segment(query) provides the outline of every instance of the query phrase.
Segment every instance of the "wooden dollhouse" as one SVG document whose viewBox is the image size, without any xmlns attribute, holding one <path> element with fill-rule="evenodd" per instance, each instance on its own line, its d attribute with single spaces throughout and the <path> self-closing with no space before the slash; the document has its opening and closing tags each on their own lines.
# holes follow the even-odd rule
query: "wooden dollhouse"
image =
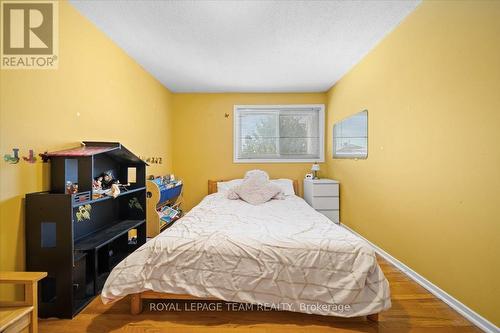
<svg viewBox="0 0 500 333">
<path fill-rule="evenodd" d="M 72 318 L 99 293 L 112 268 L 146 241 L 146 191 L 145 176 L 147 164 L 119 143 L 113 142 L 84 142 L 81 147 L 45 154 L 50 161 L 51 179 L 51 191 L 26 194 L 26 267 L 28 271 L 45 271 L 49 274 L 41 283 L 39 290 L 39 317 L 49 317 Z M 112 174 L 121 185 L 121 193 L 116 197 L 95 195 L 93 187 L 94 179 L 105 173 Z M 68 193 L 68 184 L 78 191 Z"/>
</svg>

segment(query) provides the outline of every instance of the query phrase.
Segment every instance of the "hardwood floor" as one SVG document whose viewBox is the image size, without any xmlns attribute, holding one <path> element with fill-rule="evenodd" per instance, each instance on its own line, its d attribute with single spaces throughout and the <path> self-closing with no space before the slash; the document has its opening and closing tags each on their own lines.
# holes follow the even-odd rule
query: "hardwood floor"
<svg viewBox="0 0 500 333">
<path fill-rule="evenodd" d="M 41 319 L 39 323 L 39 333 L 72 333 L 81 332 L 102 333 L 106 332 L 149 333 L 208 332 L 212 333 L 247 332 L 257 333 L 314 332 L 379 332 L 383 333 L 426 332 L 460 333 L 481 332 L 468 321 L 380 257 L 379 262 L 391 286 L 392 298 L 392 309 L 382 313 L 378 323 L 369 322 L 364 318 L 354 318 L 346 319 L 289 312 L 265 311 L 232 312 L 228 311 L 216 312 L 188 312 L 184 311 L 154 312 L 148 311 L 149 307 L 145 304 L 143 313 L 134 317 L 129 314 L 129 298 L 110 305 L 103 305 L 100 298 L 96 298 L 78 315 L 73 320 Z M 178 301 L 180 308 L 184 309 L 184 301 Z"/>
</svg>

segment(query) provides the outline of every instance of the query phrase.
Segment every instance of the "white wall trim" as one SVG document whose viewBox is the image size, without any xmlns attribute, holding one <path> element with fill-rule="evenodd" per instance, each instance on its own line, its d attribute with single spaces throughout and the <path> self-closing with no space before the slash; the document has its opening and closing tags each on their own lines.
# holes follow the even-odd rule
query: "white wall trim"
<svg viewBox="0 0 500 333">
<path fill-rule="evenodd" d="M 343 224 L 341 224 L 342 227 L 364 240 L 373 247 L 376 252 L 381 256 L 399 269 L 410 278 L 434 295 L 470 321 L 476 326 L 482 330 L 489 333 L 497 333 L 500 331 L 498 327 L 465 305 L 443 290 L 438 287 L 397 259 L 350 228 Z"/>
</svg>

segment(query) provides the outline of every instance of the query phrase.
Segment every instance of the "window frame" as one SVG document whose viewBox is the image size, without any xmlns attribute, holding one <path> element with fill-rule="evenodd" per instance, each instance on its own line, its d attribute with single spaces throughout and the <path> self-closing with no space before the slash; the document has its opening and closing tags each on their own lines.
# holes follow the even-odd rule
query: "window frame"
<svg viewBox="0 0 500 333">
<path fill-rule="evenodd" d="M 311 163 L 318 162 L 320 163 L 325 161 L 325 104 L 297 104 L 275 105 L 258 105 L 234 105 L 233 112 L 233 163 Z M 251 159 L 247 158 L 238 158 L 239 146 L 239 140 L 240 122 L 239 111 L 252 111 L 261 112 L 271 110 L 296 111 L 302 109 L 317 109 L 318 113 L 319 149 L 319 158 L 298 158 L 290 159 L 268 158 Z"/>
</svg>

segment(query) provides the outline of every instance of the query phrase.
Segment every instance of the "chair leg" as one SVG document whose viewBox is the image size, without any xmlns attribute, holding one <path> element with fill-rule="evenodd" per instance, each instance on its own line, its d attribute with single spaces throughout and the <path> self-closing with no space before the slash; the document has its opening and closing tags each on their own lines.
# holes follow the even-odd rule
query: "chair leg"
<svg viewBox="0 0 500 333">
<path fill-rule="evenodd" d="M 132 315 L 136 315 L 142 312 L 142 300 L 140 296 L 140 293 L 136 293 L 131 295 L 131 301 L 130 306 L 131 304 L 130 310 Z"/>
<path fill-rule="evenodd" d="M 379 315 L 380 314 L 377 313 L 373 314 L 367 315 L 367 319 L 370 321 L 374 322 L 378 322 L 379 320 Z"/>
</svg>

